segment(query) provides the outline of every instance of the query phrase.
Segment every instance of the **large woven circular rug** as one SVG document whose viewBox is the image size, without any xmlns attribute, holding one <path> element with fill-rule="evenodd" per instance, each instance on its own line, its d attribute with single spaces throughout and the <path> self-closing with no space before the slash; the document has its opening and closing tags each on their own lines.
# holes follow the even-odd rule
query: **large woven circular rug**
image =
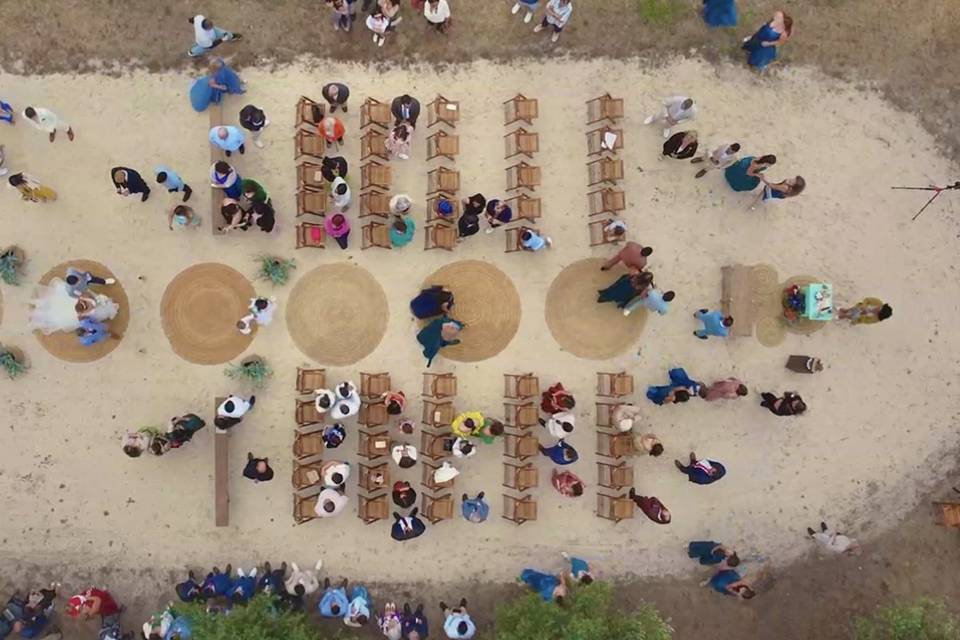
<svg viewBox="0 0 960 640">
<path fill-rule="evenodd" d="M 128 327 L 130 315 L 129 301 L 121 283 L 117 282 L 111 285 L 91 285 L 90 292 L 105 294 L 119 306 L 117 314 L 113 319 L 105 323 L 116 338 L 111 337 L 91 346 L 83 346 L 74 332 L 58 332 L 46 335 L 39 331 L 33 332 L 42 346 L 53 356 L 64 361 L 79 363 L 91 362 L 104 357 L 113 351 L 119 344 Z M 65 278 L 69 266 L 105 279 L 116 277 L 107 267 L 97 262 L 86 260 L 74 260 L 57 265 L 41 277 L 40 285 L 48 285 L 53 278 Z"/>
<path fill-rule="evenodd" d="M 318 363 L 335 366 L 344 366 L 357 362 L 374 351 L 385 334 L 389 313 L 386 296 L 380 285 L 367 270 L 348 263 L 321 265 L 308 272 L 298 280 L 290 295 L 286 308 L 286 321 L 289 332 L 299 350 Z"/>
<path fill-rule="evenodd" d="M 175 353 L 189 362 L 208 365 L 227 362 L 242 353 L 251 343 L 256 333 L 256 325 L 250 335 L 243 335 L 236 327 L 237 322 L 247 314 L 251 298 L 255 295 L 253 286 L 246 277 L 229 266 L 217 263 L 202 263 L 183 270 L 168 284 L 161 301 L 161 317 L 163 329 Z"/>
<path fill-rule="evenodd" d="M 639 339 L 644 327 L 647 313 L 645 307 L 639 307 L 626 318 L 614 302 L 597 303 L 598 291 L 610 285 L 626 272 L 621 266 L 605 272 L 599 270 L 606 260 L 599 258 L 591 258 L 576 262 L 563 269 L 553 281 L 547 293 L 545 313 L 547 325 L 554 338 L 563 349 L 581 358 L 596 359 L 606 359 L 619 355 L 632 346 Z"/>
<path fill-rule="evenodd" d="M 459 336 L 461 344 L 444 347 L 439 356 L 458 362 L 474 362 L 490 358 L 505 349 L 517 332 L 521 316 L 520 298 L 515 286 L 505 273 L 489 263 L 471 260 L 452 263 L 431 274 L 424 282 L 423 288 L 441 284 L 455 295 L 452 317 L 467 324 Z"/>
</svg>

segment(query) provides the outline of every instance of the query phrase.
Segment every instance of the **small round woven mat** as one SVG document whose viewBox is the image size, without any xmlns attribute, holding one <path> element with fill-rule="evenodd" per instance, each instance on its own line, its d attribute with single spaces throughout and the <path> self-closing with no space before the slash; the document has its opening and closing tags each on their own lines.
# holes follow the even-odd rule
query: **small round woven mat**
<svg viewBox="0 0 960 640">
<path fill-rule="evenodd" d="M 610 285 L 626 272 L 620 267 L 604 272 L 599 269 L 606 261 L 600 257 L 577 261 L 563 269 L 553 281 L 547 293 L 545 311 L 547 325 L 556 342 L 565 350 L 581 358 L 596 359 L 609 359 L 622 353 L 631 347 L 639 338 L 646 322 L 647 312 L 645 307 L 639 307 L 626 318 L 613 302 L 597 303 L 598 291 Z"/>
<path fill-rule="evenodd" d="M 791 333 L 805 335 L 809 335 L 823 329 L 828 322 L 809 320 L 811 319 L 802 318 L 795 322 L 785 324 L 786 330 Z M 805 286 L 811 283 L 822 282 L 822 279 L 816 277 L 801 275 L 790 278 L 780 286 L 781 291 L 793 285 Z"/>
<path fill-rule="evenodd" d="M 779 291 L 779 280 L 777 271 L 772 265 L 766 264 L 753 265 L 750 269 L 750 276 L 752 287 L 752 293 L 756 296 L 761 295 L 772 294 L 776 295 Z"/>
<path fill-rule="evenodd" d="M 511 280 L 503 271 L 488 263 L 480 261 L 460 261 L 448 265 L 435 272 L 424 281 L 422 288 L 438 285 L 444 286 L 454 294 L 454 305 L 451 316 L 467 325 L 459 335 L 462 344 L 445 347 L 440 351 L 440 356 L 457 362 L 474 362 L 491 358 L 507 347 L 517 332 L 522 312 L 518 292 Z"/>
<path fill-rule="evenodd" d="M 113 319 L 105 323 L 118 338 L 108 338 L 92 346 L 83 346 L 74 332 L 58 332 L 46 335 L 39 331 L 33 332 L 44 349 L 57 358 L 68 362 L 85 363 L 96 361 L 111 353 L 120 343 L 128 327 L 130 316 L 129 301 L 120 281 L 110 285 L 92 285 L 89 290 L 109 296 L 119 306 L 117 314 Z M 68 266 L 79 270 L 89 272 L 101 278 L 115 278 L 114 274 L 105 266 L 95 261 L 83 260 L 74 260 L 57 265 L 40 278 L 40 285 L 46 285 L 54 278 L 65 278 Z"/>
<path fill-rule="evenodd" d="M 286 308 L 286 321 L 289 333 L 300 351 L 318 363 L 334 366 L 345 366 L 359 361 L 374 351 L 381 341 L 386 331 L 389 314 L 387 299 L 382 287 L 367 270 L 348 263 L 338 263 L 320 266 L 304 274 L 297 282 L 290 294 Z"/>
<path fill-rule="evenodd" d="M 253 286 L 246 277 L 229 266 L 217 263 L 202 263 L 183 270 L 169 283 L 162 297 L 160 310 L 163 330 L 175 353 L 189 362 L 208 365 L 227 362 L 242 353 L 250 344 L 257 331 L 256 326 L 249 335 L 241 334 L 235 324 L 247 314 L 251 298 L 255 295 Z"/>
<path fill-rule="evenodd" d="M 784 342 L 787 333 L 785 321 L 782 317 L 772 316 L 766 316 L 757 320 L 755 327 L 755 334 L 757 339 L 763 346 L 770 347 L 774 347 L 779 345 Z"/>
</svg>

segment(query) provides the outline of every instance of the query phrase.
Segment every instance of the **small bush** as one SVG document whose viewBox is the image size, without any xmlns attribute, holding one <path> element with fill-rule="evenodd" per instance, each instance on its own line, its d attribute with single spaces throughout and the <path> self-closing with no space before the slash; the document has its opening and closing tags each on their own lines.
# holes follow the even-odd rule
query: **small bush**
<svg viewBox="0 0 960 640">
<path fill-rule="evenodd" d="M 258 279 L 267 280 L 276 285 L 284 285 L 288 282 L 290 275 L 290 271 L 296 268 L 294 259 L 285 259 L 274 256 L 266 255 L 261 255 L 256 258 L 259 265 L 259 270 L 257 276 Z"/>
<path fill-rule="evenodd" d="M 879 608 L 872 616 L 854 619 L 853 640 L 960 640 L 960 626 L 956 617 L 951 614 L 942 602 L 923 598 L 911 604 L 895 604 Z"/>
<path fill-rule="evenodd" d="M 0 279 L 7 284 L 14 286 L 18 286 L 20 277 L 25 259 L 22 251 L 16 247 L 7 247 L 0 255 Z"/>
<path fill-rule="evenodd" d="M 679 20 L 681 16 L 687 8 L 676 0 L 636 0 L 637 10 L 642 20 L 650 24 L 662 26 L 671 25 Z"/>
<path fill-rule="evenodd" d="M 176 614 L 186 616 L 190 621 L 194 640 L 324 640 L 317 630 L 308 620 L 305 614 L 299 613 L 278 612 L 274 606 L 271 597 L 262 594 L 253 598 L 248 604 L 233 607 L 228 615 L 207 613 L 204 605 L 197 604 L 175 605 Z"/>
<path fill-rule="evenodd" d="M 262 358 L 256 357 L 248 359 L 239 365 L 230 364 L 224 371 L 224 374 L 233 379 L 238 380 L 243 380 L 251 382 L 255 388 L 262 388 L 268 379 L 273 376 L 273 370 Z"/>
</svg>

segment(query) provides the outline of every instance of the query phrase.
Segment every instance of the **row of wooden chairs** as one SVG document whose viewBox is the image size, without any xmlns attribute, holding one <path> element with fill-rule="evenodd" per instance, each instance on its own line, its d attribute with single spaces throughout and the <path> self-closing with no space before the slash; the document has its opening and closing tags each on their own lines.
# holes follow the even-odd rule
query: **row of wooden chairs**
<svg viewBox="0 0 960 640">
<path fill-rule="evenodd" d="M 504 425 L 510 429 L 502 435 L 504 447 L 503 478 L 502 486 L 506 489 L 521 493 L 519 497 L 504 493 L 503 517 L 519 525 L 537 518 L 537 500 L 526 492 L 539 487 L 539 473 L 534 463 L 526 460 L 539 456 L 539 438 L 527 432 L 529 428 L 538 424 L 539 378 L 532 373 L 508 373 L 503 375 Z"/>
<path fill-rule="evenodd" d="M 456 223 L 460 212 L 458 195 L 461 186 L 459 170 L 442 166 L 429 170 L 427 176 L 427 213 L 424 231 L 424 250 L 440 249 L 450 251 L 454 249 L 459 239 Z M 428 161 L 438 158 L 455 162 L 459 152 L 459 137 L 441 130 L 427 138 L 427 157 Z M 449 100 L 439 95 L 428 107 L 427 113 L 431 123 L 428 127 L 439 122 L 455 127 L 460 115 L 459 103 Z M 436 214 L 436 205 L 442 199 L 454 204 L 453 214 L 445 218 Z"/>
<path fill-rule="evenodd" d="M 295 135 L 295 162 L 298 162 L 297 171 L 298 180 L 297 193 L 297 218 L 307 215 L 324 216 L 327 210 L 328 195 L 318 162 L 326 154 L 326 142 L 319 134 L 317 126 L 325 114 L 325 106 L 305 96 L 301 96 L 296 106 Z M 325 248 L 325 230 L 322 223 L 312 222 L 300 222 L 296 228 L 296 248 Z"/>
<path fill-rule="evenodd" d="M 616 156 L 618 151 L 623 148 L 623 129 L 611 127 L 624 115 L 624 100 L 606 93 L 587 102 L 587 125 L 604 122 L 602 127 L 587 131 L 587 158 L 596 158 L 588 161 L 588 186 L 611 185 L 605 188 L 588 193 L 589 215 L 605 214 L 614 216 L 625 208 L 625 197 L 623 191 L 612 188 L 624 177 L 624 161 L 606 155 Z M 616 218 L 587 222 L 591 246 L 596 246 L 621 242 L 625 239 L 622 233 L 616 233 L 614 228 L 610 226 Z M 606 139 L 612 135 L 612 144 Z"/>
</svg>

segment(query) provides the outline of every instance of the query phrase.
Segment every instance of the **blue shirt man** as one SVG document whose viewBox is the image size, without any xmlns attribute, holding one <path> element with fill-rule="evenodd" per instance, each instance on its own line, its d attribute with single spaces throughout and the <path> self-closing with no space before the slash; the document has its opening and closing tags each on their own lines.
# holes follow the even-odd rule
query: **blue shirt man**
<svg viewBox="0 0 960 640">
<path fill-rule="evenodd" d="M 189 199 L 192 193 L 191 187 L 183 181 L 183 179 L 174 171 L 168 167 L 162 165 L 155 167 L 155 174 L 157 183 L 167 188 L 168 192 L 183 192 L 184 194 L 182 201 L 185 202 Z"/>
<path fill-rule="evenodd" d="M 480 492 L 475 499 L 468 498 L 468 494 L 463 494 L 462 499 L 462 515 L 468 522 L 479 523 L 483 522 L 488 518 L 490 509 L 489 504 L 484 501 L 484 493 Z"/>
<path fill-rule="evenodd" d="M 724 317 L 721 311 L 709 311 L 706 309 L 701 309 L 694 314 L 694 317 L 703 323 L 704 328 L 693 332 L 699 339 L 705 339 L 709 336 L 728 337 L 729 333 L 728 327 L 733 324 L 733 318 L 728 316 Z"/>
<path fill-rule="evenodd" d="M 211 128 L 209 135 L 210 142 L 224 151 L 229 157 L 233 151 L 238 151 L 243 155 L 245 138 L 243 133 L 239 128 L 232 126 L 222 126 Z"/>
<path fill-rule="evenodd" d="M 627 316 L 642 305 L 649 311 L 664 315 L 669 311 L 669 304 L 674 298 L 676 294 L 672 291 L 662 292 L 655 287 L 651 287 L 643 294 L 630 301 L 624 309 L 623 314 Z"/>
<path fill-rule="evenodd" d="M 549 458 L 554 464 L 561 465 L 568 465 L 578 461 L 579 455 L 575 448 L 568 444 L 561 438 L 556 445 L 549 447 L 540 446 L 539 449 L 541 453 Z"/>
<path fill-rule="evenodd" d="M 346 613 L 349 605 L 349 601 L 346 594 L 345 586 L 332 587 L 327 586 L 318 604 L 318 610 L 321 616 L 329 618 L 342 618 Z"/>
<path fill-rule="evenodd" d="M 81 344 L 84 346 L 92 346 L 104 340 L 109 337 L 110 333 L 106 325 L 96 320 L 89 318 L 84 318 L 80 320 L 80 325 L 77 333 Z"/>
</svg>

